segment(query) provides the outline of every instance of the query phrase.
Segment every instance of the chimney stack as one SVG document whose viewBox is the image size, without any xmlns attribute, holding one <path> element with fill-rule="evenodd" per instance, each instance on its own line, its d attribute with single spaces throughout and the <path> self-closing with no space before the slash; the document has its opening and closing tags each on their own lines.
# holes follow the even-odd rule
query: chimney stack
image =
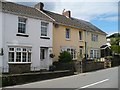
<svg viewBox="0 0 120 90">
<path fill-rule="evenodd" d="M 71 11 L 65 11 L 65 10 L 64 8 L 62 15 L 67 16 L 69 18 L 71 18 Z"/>
<path fill-rule="evenodd" d="M 41 2 L 39 3 L 38 3 L 33 7 L 40 10 L 43 11 L 44 4 Z"/>
</svg>

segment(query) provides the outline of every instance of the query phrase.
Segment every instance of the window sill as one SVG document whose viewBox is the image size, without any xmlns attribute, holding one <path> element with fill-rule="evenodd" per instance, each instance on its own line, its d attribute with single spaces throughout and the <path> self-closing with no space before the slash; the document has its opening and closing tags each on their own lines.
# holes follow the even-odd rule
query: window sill
<svg viewBox="0 0 120 90">
<path fill-rule="evenodd" d="M 17 36 L 28 37 L 30 36 L 27 34 L 18 33 L 18 34 L 15 35 Z"/>
<path fill-rule="evenodd" d="M 84 42 L 84 40 L 79 40 L 79 42 Z"/>
<path fill-rule="evenodd" d="M 39 37 L 42 39 L 51 39 L 48 37 Z"/>
<path fill-rule="evenodd" d="M 71 40 L 66 38 L 66 41 L 70 41 Z"/>
<path fill-rule="evenodd" d="M 31 62 L 8 62 L 8 64 L 31 64 Z"/>
</svg>

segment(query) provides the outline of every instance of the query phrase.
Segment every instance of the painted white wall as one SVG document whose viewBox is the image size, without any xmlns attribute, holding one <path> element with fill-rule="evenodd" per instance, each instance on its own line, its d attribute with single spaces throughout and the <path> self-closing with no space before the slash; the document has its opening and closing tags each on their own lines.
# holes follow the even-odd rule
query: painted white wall
<svg viewBox="0 0 120 90">
<path fill-rule="evenodd" d="M 17 15 L 7 14 L 9 13 L 4 13 L 4 33 L 5 37 L 4 48 L 5 53 L 4 58 L 4 64 L 3 62 L 4 68 L 8 67 L 8 45 L 23 46 L 21 45 L 32 46 L 32 62 L 31 67 L 39 67 L 39 68 L 41 67 L 40 62 L 40 49 L 41 45 L 43 47 L 51 47 L 52 50 L 52 24 L 53 26 L 52 22 L 49 22 L 49 36 L 50 40 L 48 39 L 42 39 L 40 38 L 41 34 L 41 20 L 37 19 L 29 18 L 25 17 L 27 18 L 27 33 L 25 33 L 29 35 L 29 37 L 25 37 L 17 36 L 16 35 L 18 31 L 18 17 Z M 48 58 L 48 64 L 51 64 L 52 60 L 51 58 Z"/>
</svg>

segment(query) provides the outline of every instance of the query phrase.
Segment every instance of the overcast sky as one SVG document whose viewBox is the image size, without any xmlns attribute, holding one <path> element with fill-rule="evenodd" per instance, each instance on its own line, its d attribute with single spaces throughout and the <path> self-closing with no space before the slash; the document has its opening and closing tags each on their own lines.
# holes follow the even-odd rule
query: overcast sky
<svg viewBox="0 0 120 90">
<path fill-rule="evenodd" d="M 43 8 L 47 10 L 48 10 L 61 14 L 63 10 L 63 9 L 70 10 L 72 14 L 72 17 L 79 18 L 77 19 L 82 19 L 90 22 L 102 30 L 109 34 L 111 34 L 115 32 L 118 32 L 118 1 L 120 0 L 71 0 L 73 1 L 65 0 L 48 0 L 50 1 L 46 0 L 6 0 L 9 1 L 15 2 L 26 5 L 33 7 L 36 3 L 41 2 L 43 2 L 45 7 Z M 26 2 L 28 3 L 25 3 Z"/>
</svg>

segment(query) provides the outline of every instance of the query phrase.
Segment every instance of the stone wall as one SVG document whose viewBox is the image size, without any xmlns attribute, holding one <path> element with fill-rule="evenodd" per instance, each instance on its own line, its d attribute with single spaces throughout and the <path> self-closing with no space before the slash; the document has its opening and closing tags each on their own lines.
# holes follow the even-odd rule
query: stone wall
<svg viewBox="0 0 120 90">
<path fill-rule="evenodd" d="M 23 73 L 30 72 L 31 64 L 27 64 L 29 63 L 25 64 L 9 64 L 9 73 L 14 74 L 18 74 Z"/>
<path fill-rule="evenodd" d="M 85 62 L 87 63 L 83 63 L 82 68 L 83 66 L 83 72 L 96 71 L 94 70 L 104 69 L 104 62 L 99 62 L 89 61 Z"/>
<path fill-rule="evenodd" d="M 66 76 L 74 75 L 74 72 L 67 70 L 63 71 L 59 71 L 49 72 L 45 72 L 31 73 L 19 74 L 5 75 L 2 76 L 2 86 L 4 87 L 5 86 L 9 86 L 13 85 L 22 84 L 26 83 L 39 81 L 49 79 L 61 77 Z"/>
</svg>

